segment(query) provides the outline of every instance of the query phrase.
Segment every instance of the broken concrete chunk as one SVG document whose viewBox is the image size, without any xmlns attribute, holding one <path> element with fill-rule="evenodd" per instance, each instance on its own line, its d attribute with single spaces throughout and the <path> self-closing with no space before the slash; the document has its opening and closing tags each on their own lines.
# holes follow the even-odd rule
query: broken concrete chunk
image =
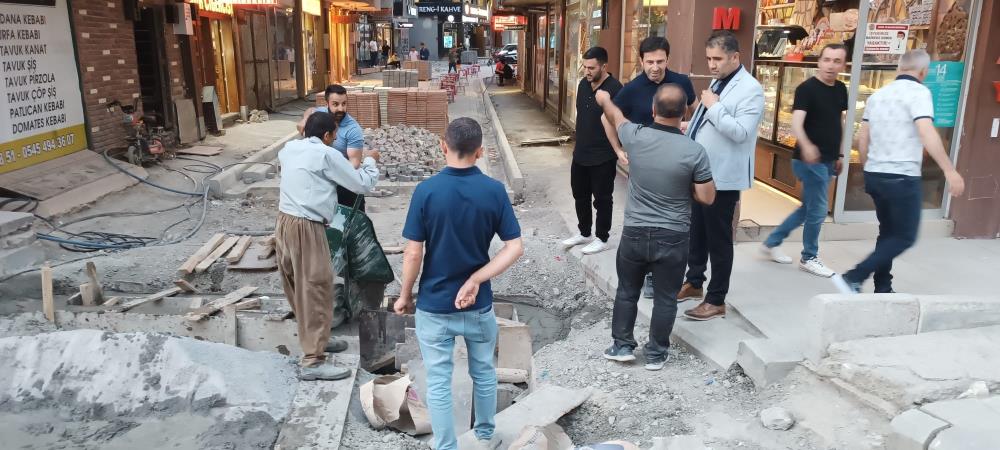
<svg viewBox="0 0 1000 450">
<path fill-rule="evenodd" d="M 985 381 L 975 381 L 970 387 L 970 388 L 958 396 L 959 399 L 972 398 L 984 398 L 989 397 L 990 393 L 989 387 Z"/>
<path fill-rule="evenodd" d="M 760 416 L 761 422 L 764 427 L 773 430 L 784 431 L 789 429 L 794 425 L 795 420 L 789 412 L 783 408 L 779 407 L 772 407 L 761 411 Z"/>
<path fill-rule="evenodd" d="M 590 397 L 593 391 L 589 388 L 574 390 L 554 385 L 543 385 L 536 390 L 519 401 L 496 415 L 496 428 L 493 436 L 501 443 L 501 448 L 514 442 L 526 426 L 546 426 L 555 422 L 562 416 L 576 408 Z M 476 444 L 476 438 L 473 432 L 469 431 L 459 436 L 459 448 L 473 448 Z"/>
</svg>

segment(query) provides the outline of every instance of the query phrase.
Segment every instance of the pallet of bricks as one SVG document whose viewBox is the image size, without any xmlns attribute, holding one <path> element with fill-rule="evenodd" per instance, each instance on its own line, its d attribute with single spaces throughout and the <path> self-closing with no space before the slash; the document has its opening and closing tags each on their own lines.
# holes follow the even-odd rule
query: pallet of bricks
<svg viewBox="0 0 1000 450">
<path fill-rule="evenodd" d="M 415 70 L 391 70 L 383 71 L 383 86 L 392 88 L 407 87 L 418 87 L 418 71 L 414 69 Z"/>
<path fill-rule="evenodd" d="M 402 125 L 423 128 L 441 136 L 443 136 L 448 124 L 448 104 L 446 91 L 438 89 L 404 88 L 393 88 L 387 92 L 388 125 Z"/>
<path fill-rule="evenodd" d="M 431 78 L 431 66 L 429 61 L 424 61 L 405 61 L 403 68 L 406 69 L 413 69 L 417 70 L 418 74 L 418 81 L 429 81 Z"/>
<path fill-rule="evenodd" d="M 365 129 L 371 129 L 378 128 L 381 124 L 381 120 L 379 99 L 379 95 L 374 92 L 364 92 L 357 90 L 348 91 L 347 112 L 350 115 Z"/>
</svg>

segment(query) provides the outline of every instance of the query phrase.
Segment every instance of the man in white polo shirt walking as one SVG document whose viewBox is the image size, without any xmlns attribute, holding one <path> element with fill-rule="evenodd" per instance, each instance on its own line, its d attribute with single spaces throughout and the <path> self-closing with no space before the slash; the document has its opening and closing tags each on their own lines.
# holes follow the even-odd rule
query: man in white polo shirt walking
<svg viewBox="0 0 1000 450">
<path fill-rule="evenodd" d="M 933 105 L 930 91 L 922 83 L 928 72 L 930 57 L 924 50 L 911 50 L 903 55 L 899 63 L 897 79 L 870 96 L 868 101 L 858 139 L 860 159 L 864 169 L 865 190 L 873 199 L 879 224 L 879 234 L 874 251 L 870 255 L 848 272 L 833 277 L 833 282 L 842 293 L 858 293 L 868 277 L 874 275 L 875 293 L 893 293 L 891 269 L 893 260 L 916 242 L 922 206 L 921 168 L 924 149 L 943 171 L 951 196 L 961 196 L 964 190 L 964 181 L 951 162 L 933 122 Z"/>
</svg>

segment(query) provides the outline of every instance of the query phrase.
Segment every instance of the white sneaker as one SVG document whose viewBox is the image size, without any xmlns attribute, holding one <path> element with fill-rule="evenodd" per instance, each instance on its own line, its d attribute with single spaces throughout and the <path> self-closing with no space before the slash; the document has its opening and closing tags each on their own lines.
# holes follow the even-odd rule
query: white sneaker
<svg viewBox="0 0 1000 450">
<path fill-rule="evenodd" d="M 760 253 L 768 258 L 774 262 L 782 264 L 791 264 L 793 260 L 782 252 L 779 247 L 775 247 L 771 248 L 766 246 L 765 244 L 761 244 L 759 248 Z"/>
<path fill-rule="evenodd" d="M 562 240 L 562 245 L 567 248 L 572 247 L 579 245 L 588 243 L 593 241 L 593 237 L 585 237 L 579 234 L 576 235 L 563 241 Z"/>
<path fill-rule="evenodd" d="M 606 250 L 610 247 L 606 243 L 598 239 L 595 239 L 586 246 L 580 251 L 584 254 L 587 255 L 598 253 Z"/>
<path fill-rule="evenodd" d="M 799 268 L 804 271 L 819 276 L 828 278 L 833 276 L 835 272 L 825 266 L 816 256 L 806 261 L 800 261 Z"/>
</svg>

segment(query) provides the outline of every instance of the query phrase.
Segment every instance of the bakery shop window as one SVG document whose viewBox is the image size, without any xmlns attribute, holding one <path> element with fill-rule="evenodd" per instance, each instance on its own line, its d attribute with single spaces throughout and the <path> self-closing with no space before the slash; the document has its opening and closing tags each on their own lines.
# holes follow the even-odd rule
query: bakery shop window
<svg viewBox="0 0 1000 450">
<path fill-rule="evenodd" d="M 949 156 L 957 142 L 956 124 L 963 87 L 970 26 L 970 14 L 974 5 L 974 0 L 873 0 L 868 16 L 867 30 L 869 34 L 864 51 L 864 57 L 856 103 L 857 112 L 854 129 L 858 131 L 868 97 L 877 90 L 895 79 L 895 69 L 901 54 L 910 49 L 926 49 L 931 56 L 929 73 L 924 83 L 931 91 L 935 107 L 935 124 Z M 846 211 L 866 211 L 875 209 L 871 199 L 865 192 L 862 170 L 858 157 L 855 135 L 849 157 L 850 164 L 844 206 Z M 941 169 L 925 154 L 922 173 L 923 209 L 939 209 L 943 206 L 945 181 Z"/>
</svg>

